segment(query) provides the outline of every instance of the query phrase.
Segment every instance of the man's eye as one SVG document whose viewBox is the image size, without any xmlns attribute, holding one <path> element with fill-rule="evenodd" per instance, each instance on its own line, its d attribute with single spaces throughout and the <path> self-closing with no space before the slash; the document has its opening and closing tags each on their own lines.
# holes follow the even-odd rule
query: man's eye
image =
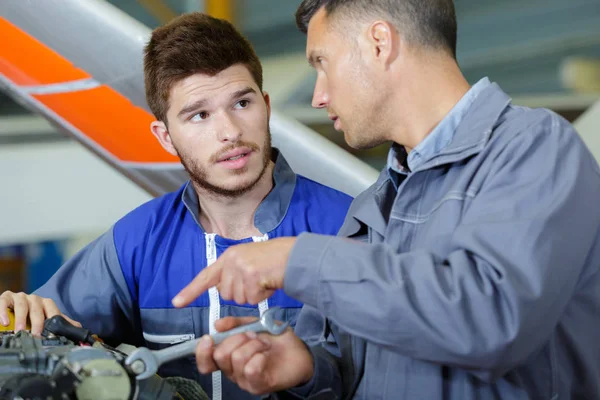
<svg viewBox="0 0 600 400">
<path fill-rule="evenodd" d="M 193 121 L 198 121 L 207 119 L 209 115 L 207 112 L 201 112 L 194 114 L 190 120 Z"/>
<path fill-rule="evenodd" d="M 244 108 L 248 107 L 250 102 L 248 101 L 250 100 L 241 100 L 236 104 L 240 107 L 238 108 Z"/>
</svg>

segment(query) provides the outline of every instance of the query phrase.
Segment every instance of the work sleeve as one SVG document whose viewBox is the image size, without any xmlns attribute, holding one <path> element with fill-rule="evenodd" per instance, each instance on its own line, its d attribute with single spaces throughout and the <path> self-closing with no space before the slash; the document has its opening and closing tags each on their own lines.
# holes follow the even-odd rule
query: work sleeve
<svg viewBox="0 0 600 400">
<path fill-rule="evenodd" d="M 385 244 L 367 244 L 343 238 L 306 233 L 300 235 L 288 261 L 284 285 L 287 294 L 317 309 L 349 333 L 412 358 L 474 370 L 481 379 L 490 381 L 527 359 L 549 339 L 578 284 L 582 284 L 589 271 L 584 270 L 590 250 L 598 238 L 600 222 L 600 176 L 597 163 L 574 131 L 553 114 L 536 127 L 515 135 L 493 161 L 493 166 L 450 239 L 451 251 L 443 259 L 424 248 L 402 254 Z"/>
<path fill-rule="evenodd" d="M 41 297 L 50 298 L 56 303 L 61 312 L 75 320 L 107 342 L 136 344 L 137 338 L 134 334 L 136 322 L 140 320 L 133 303 L 119 263 L 113 237 L 113 229 L 111 229 L 78 252 L 74 257 L 69 260 L 40 288 L 34 293 Z"/>
</svg>

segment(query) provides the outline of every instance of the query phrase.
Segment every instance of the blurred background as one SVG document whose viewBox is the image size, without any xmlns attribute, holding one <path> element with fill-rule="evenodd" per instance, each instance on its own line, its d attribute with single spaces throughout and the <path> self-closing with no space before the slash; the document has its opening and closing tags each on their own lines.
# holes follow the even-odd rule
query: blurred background
<svg viewBox="0 0 600 400">
<path fill-rule="evenodd" d="M 6 289 L 32 291 L 45 281 L 67 259 L 133 208 L 151 198 L 149 194 L 101 160 L 69 136 L 56 129 L 43 118 L 29 111 L 0 91 L 0 293 Z M 580 132 L 599 158 L 600 123 L 600 0 L 455 0 L 459 27 L 458 61 L 471 84 L 486 75 L 510 94 L 517 105 L 550 108 L 576 124 Z M 304 54 L 305 37 L 295 28 L 294 13 L 300 0 L 109 0 L 110 3 L 151 29 L 164 23 L 181 13 L 200 10 L 232 21 L 252 42 L 264 65 L 265 89 L 270 93 L 273 106 L 283 114 L 297 120 L 378 169 L 384 165 L 387 146 L 357 153 L 345 146 L 342 134 L 335 132 L 324 110 L 313 110 L 310 105 L 315 74 L 307 65 Z M 51 0 L 29 0 L 32 8 L 37 2 Z M 111 62 L 111 54 L 106 54 L 107 62 Z M 107 120 L 107 129 L 113 128 Z M 11 38 L 1 38 L 0 43 Z"/>
</svg>

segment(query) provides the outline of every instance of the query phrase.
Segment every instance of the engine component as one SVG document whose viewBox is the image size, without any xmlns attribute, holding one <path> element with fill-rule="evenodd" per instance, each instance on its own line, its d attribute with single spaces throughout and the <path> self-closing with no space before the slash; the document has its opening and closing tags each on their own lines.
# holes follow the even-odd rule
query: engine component
<svg viewBox="0 0 600 400">
<path fill-rule="evenodd" d="M 10 332 L 0 332 L 0 399 L 19 399 L 102 400 L 164 400 L 181 399 L 175 388 L 165 380 L 155 375 L 144 381 L 140 381 L 123 366 L 127 355 L 93 338 L 88 331 L 80 328 L 64 326 L 65 318 L 59 317 L 63 321 L 57 320 L 46 324 L 42 337 L 34 337 L 28 331 Z M 68 336 L 55 335 L 53 329 Z"/>
<path fill-rule="evenodd" d="M 60 315 L 56 315 L 45 321 L 44 328 L 47 332 L 51 333 L 57 336 L 61 336 L 77 343 L 85 343 L 93 345 L 97 340 L 87 328 L 79 327 L 73 325 Z"/>
</svg>

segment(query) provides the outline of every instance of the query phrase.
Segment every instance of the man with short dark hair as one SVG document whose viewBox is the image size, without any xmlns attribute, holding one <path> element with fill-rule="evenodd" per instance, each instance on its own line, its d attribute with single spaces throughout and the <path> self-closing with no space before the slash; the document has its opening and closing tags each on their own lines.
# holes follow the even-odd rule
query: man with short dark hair
<svg viewBox="0 0 600 400">
<path fill-rule="evenodd" d="M 199 370 L 205 373 L 218 368 L 252 393 L 280 392 L 281 398 L 338 399 L 600 399 L 600 323 L 597 315 L 600 308 L 600 167 L 571 125 L 551 110 L 516 107 L 498 85 L 485 78 L 470 86 L 455 61 L 456 23 L 451 0 L 304 0 L 296 15 L 301 30 L 307 33 L 307 57 L 318 73 L 312 106 L 327 109 L 338 130 L 343 130 L 347 143 L 356 148 L 368 148 L 388 141 L 392 142 L 387 164 L 377 182 L 354 200 L 338 237 L 308 233 L 259 244 L 245 244 L 231 248 L 174 299 L 182 307 L 214 284 L 231 281 L 244 282 L 221 292 L 225 298 L 235 297 L 255 304 L 279 288 L 305 304 L 295 331 L 280 336 L 232 337 L 213 348 L 210 338 L 203 338 L 196 353 Z M 218 329 L 227 329 L 247 321 L 231 318 L 219 321 Z"/>
<path fill-rule="evenodd" d="M 225 316 L 256 316 L 273 306 L 282 307 L 278 317 L 294 326 L 302 304 L 278 290 L 257 305 L 222 300 L 216 287 L 184 309 L 175 309 L 170 301 L 181 288 L 229 247 L 240 243 L 259 242 L 282 236 L 293 236 L 306 231 L 336 235 L 352 200 L 349 196 L 295 174 L 280 153 L 271 147 L 269 127 L 270 107 L 269 96 L 262 90 L 262 67 L 252 47 L 229 22 L 198 13 L 191 13 L 179 17 L 154 31 L 145 50 L 144 66 L 147 101 L 157 120 L 151 124 L 151 131 L 169 153 L 179 156 L 191 179 L 177 191 L 152 200 L 129 213 L 67 263 L 41 288 L 32 295 L 5 292 L 0 297 L 0 318 L 6 318 L 6 307 L 14 308 L 17 330 L 24 329 L 28 314 L 34 333 L 41 333 L 44 319 L 63 312 L 110 343 L 125 343 L 157 349 L 214 332 L 215 320 Z M 199 375 L 192 357 L 168 363 L 159 370 L 161 376 L 182 376 L 197 380 L 213 400 L 255 398 L 216 372 L 211 375 Z M 221 287 L 236 286 L 239 282 L 230 281 Z"/>
</svg>

